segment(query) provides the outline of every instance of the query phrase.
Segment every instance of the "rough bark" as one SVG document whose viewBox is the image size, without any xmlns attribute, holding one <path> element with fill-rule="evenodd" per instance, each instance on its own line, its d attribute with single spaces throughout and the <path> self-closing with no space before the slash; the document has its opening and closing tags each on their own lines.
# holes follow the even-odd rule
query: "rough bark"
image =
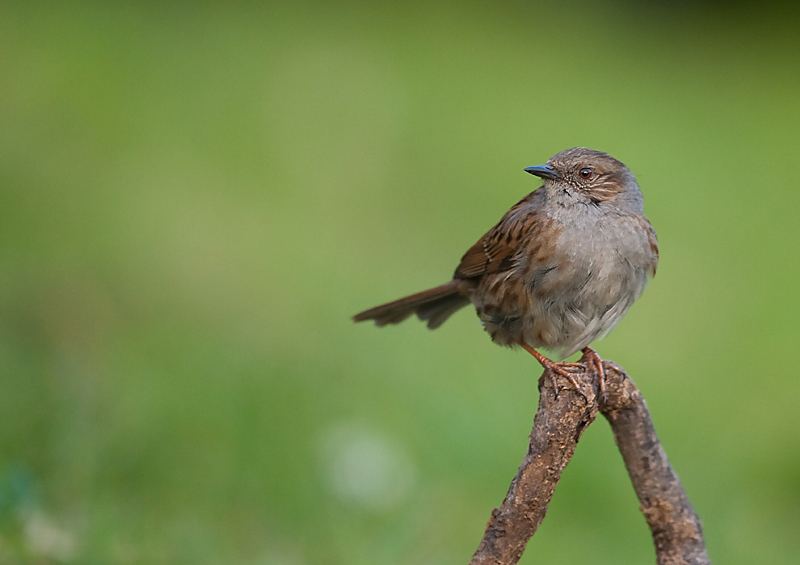
<svg viewBox="0 0 800 565">
<path fill-rule="evenodd" d="M 606 360 L 604 367 L 607 377 L 608 401 L 599 408 L 611 425 L 615 440 L 622 456 L 640 503 L 640 508 L 651 530 L 655 546 L 658 565 L 711 565 L 707 554 L 700 520 L 690 502 L 659 441 L 644 399 L 638 389 L 621 368 Z"/>
<path fill-rule="evenodd" d="M 558 393 L 553 376 L 546 371 L 540 380 L 540 401 L 529 440 L 529 447 L 501 507 L 493 511 L 482 541 L 469 564 L 511 565 L 518 562 L 530 538 L 541 524 L 562 472 L 572 456 L 582 433 L 594 420 L 599 409 L 607 418 L 641 504 L 641 508 L 653 535 L 658 565 L 711 565 L 705 549 L 700 521 L 691 505 L 658 440 L 646 404 L 635 385 L 618 365 L 605 361 L 604 367 L 606 374 L 607 400 L 601 404 L 598 397 L 597 380 L 587 371 L 574 372 L 574 377 L 581 390 L 577 392 L 564 377 L 557 377 Z"/>
<path fill-rule="evenodd" d="M 519 561 L 528 541 L 542 522 L 562 472 L 572 456 L 580 436 L 585 428 L 594 421 L 598 410 L 594 383 L 590 376 L 584 373 L 575 373 L 574 377 L 581 389 L 579 393 L 564 377 L 558 377 L 557 384 L 559 388 L 557 395 L 554 381 L 546 371 L 539 382 L 540 399 L 529 440 L 529 447 L 501 507 L 493 511 L 482 541 L 471 561 L 471 565 L 486 564 L 500 565 L 513 564 Z"/>
</svg>

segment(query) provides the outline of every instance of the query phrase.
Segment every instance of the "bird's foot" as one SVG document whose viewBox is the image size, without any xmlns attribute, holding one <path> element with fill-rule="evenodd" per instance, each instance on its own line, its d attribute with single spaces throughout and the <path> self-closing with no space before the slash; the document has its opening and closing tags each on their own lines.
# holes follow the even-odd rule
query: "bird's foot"
<svg viewBox="0 0 800 565">
<path fill-rule="evenodd" d="M 589 347 L 584 347 L 582 351 L 584 355 L 581 361 L 585 361 L 586 369 L 595 373 L 595 375 L 599 382 L 599 401 L 601 405 L 606 403 L 607 400 L 605 376 L 605 372 L 603 366 L 603 361 L 593 349 Z"/>
<path fill-rule="evenodd" d="M 582 395 L 584 399 L 588 401 L 583 391 L 575 379 L 572 373 L 586 371 L 586 366 L 582 363 L 577 363 L 555 362 L 542 355 L 532 347 L 522 342 L 521 346 L 532 355 L 533 355 L 546 371 L 552 381 L 556 398 L 557 398 L 560 389 L 557 380 L 557 374 L 568 379 L 578 393 Z"/>
</svg>

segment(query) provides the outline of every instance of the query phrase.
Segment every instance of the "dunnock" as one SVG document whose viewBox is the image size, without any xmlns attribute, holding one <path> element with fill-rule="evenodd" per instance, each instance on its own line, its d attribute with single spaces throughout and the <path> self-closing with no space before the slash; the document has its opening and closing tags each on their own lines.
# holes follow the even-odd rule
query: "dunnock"
<svg viewBox="0 0 800 565">
<path fill-rule="evenodd" d="M 561 359 L 581 350 L 598 375 L 602 396 L 605 390 L 602 361 L 588 345 L 613 329 L 644 290 L 648 280 L 655 275 L 658 258 L 656 234 L 643 212 L 643 197 L 634 176 L 624 164 L 605 153 L 585 148 L 572 148 L 553 156 L 545 165 L 530 167 L 524 170 L 543 179 L 543 186 L 529 194 L 507 212 L 500 221 L 466 252 L 449 283 L 364 311 L 353 317 L 355 321 L 374 320 L 378 326 L 399 323 L 414 313 L 432 329 L 439 327 L 454 312 L 471 302 L 475 307 L 482 324 L 495 343 L 506 346 L 521 346 L 529 352 L 548 370 L 566 377 L 578 388 L 569 371 L 575 364 L 553 362 L 539 353 L 535 348 L 545 348 Z"/>
</svg>

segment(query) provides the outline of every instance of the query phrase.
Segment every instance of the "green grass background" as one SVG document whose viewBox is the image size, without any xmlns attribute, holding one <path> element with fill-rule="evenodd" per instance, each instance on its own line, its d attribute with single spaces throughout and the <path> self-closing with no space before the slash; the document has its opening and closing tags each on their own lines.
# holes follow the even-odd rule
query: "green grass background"
<svg viewBox="0 0 800 565">
<path fill-rule="evenodd" d="M 537 181 L 521 171 L 570 146 L 591 146 L 621 158 L 637 175 L 662 248 L 658 275 L 620 326 L 596 348 L 625 367 L 646 396 L 662 441 L 704 523 L 709 552 L 716 563 L 796 563 L 800 550 L 800 380 L 796 377 L 800 275 L 800 40 L 797 10 L 767 3 L 754 7 L 651 2 L 355 3 L 14 3 L 0 6 L 0 564 L 455 564 L 469 561 L 493 507 L 499 505 L 524 451 L 537 399 L 538 365 L 528 355 L 495 347 L 466 309 L 433 334 L 414 321 L 381 330 L 349 321 L 356 311 L 446 281 L 464 251 Z M 522 563 L 618 564 L 654 562 L 652 543 L 606 422 L 598 421 L 585 434 Z"/>
</svg>

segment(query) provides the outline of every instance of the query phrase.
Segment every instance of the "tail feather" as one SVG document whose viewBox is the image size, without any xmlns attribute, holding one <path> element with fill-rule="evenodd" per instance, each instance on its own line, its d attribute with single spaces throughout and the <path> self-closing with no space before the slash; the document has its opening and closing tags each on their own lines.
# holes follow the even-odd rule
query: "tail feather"
<svg viewBox="0 0 800 565">
<path fill-rule="evenodd" d="M 469 299 L 465 296 L 460 294 L 454 294 L 419 306 L 416 310 L 416 314 L 420 320 L 427 321 L 427 325 L 429 329 L 435 329 L 442 325 L 453 313 L 470 303 Z"/>
<path fill-rule="evenodd" d="M 438 328 L 451 315 L 456 311 L 469 303 L 469 299 L 460 292 L 460 281 L 454 280 L 443 285 L 414 294 L 367 310 L 354 316 L 353 320 L 357 322 L 368 320 L 374 320 L 377 326 L 400 323 L 416 312 L 419 319 L 426 321 L 430 329 Z"/>
</svg>

